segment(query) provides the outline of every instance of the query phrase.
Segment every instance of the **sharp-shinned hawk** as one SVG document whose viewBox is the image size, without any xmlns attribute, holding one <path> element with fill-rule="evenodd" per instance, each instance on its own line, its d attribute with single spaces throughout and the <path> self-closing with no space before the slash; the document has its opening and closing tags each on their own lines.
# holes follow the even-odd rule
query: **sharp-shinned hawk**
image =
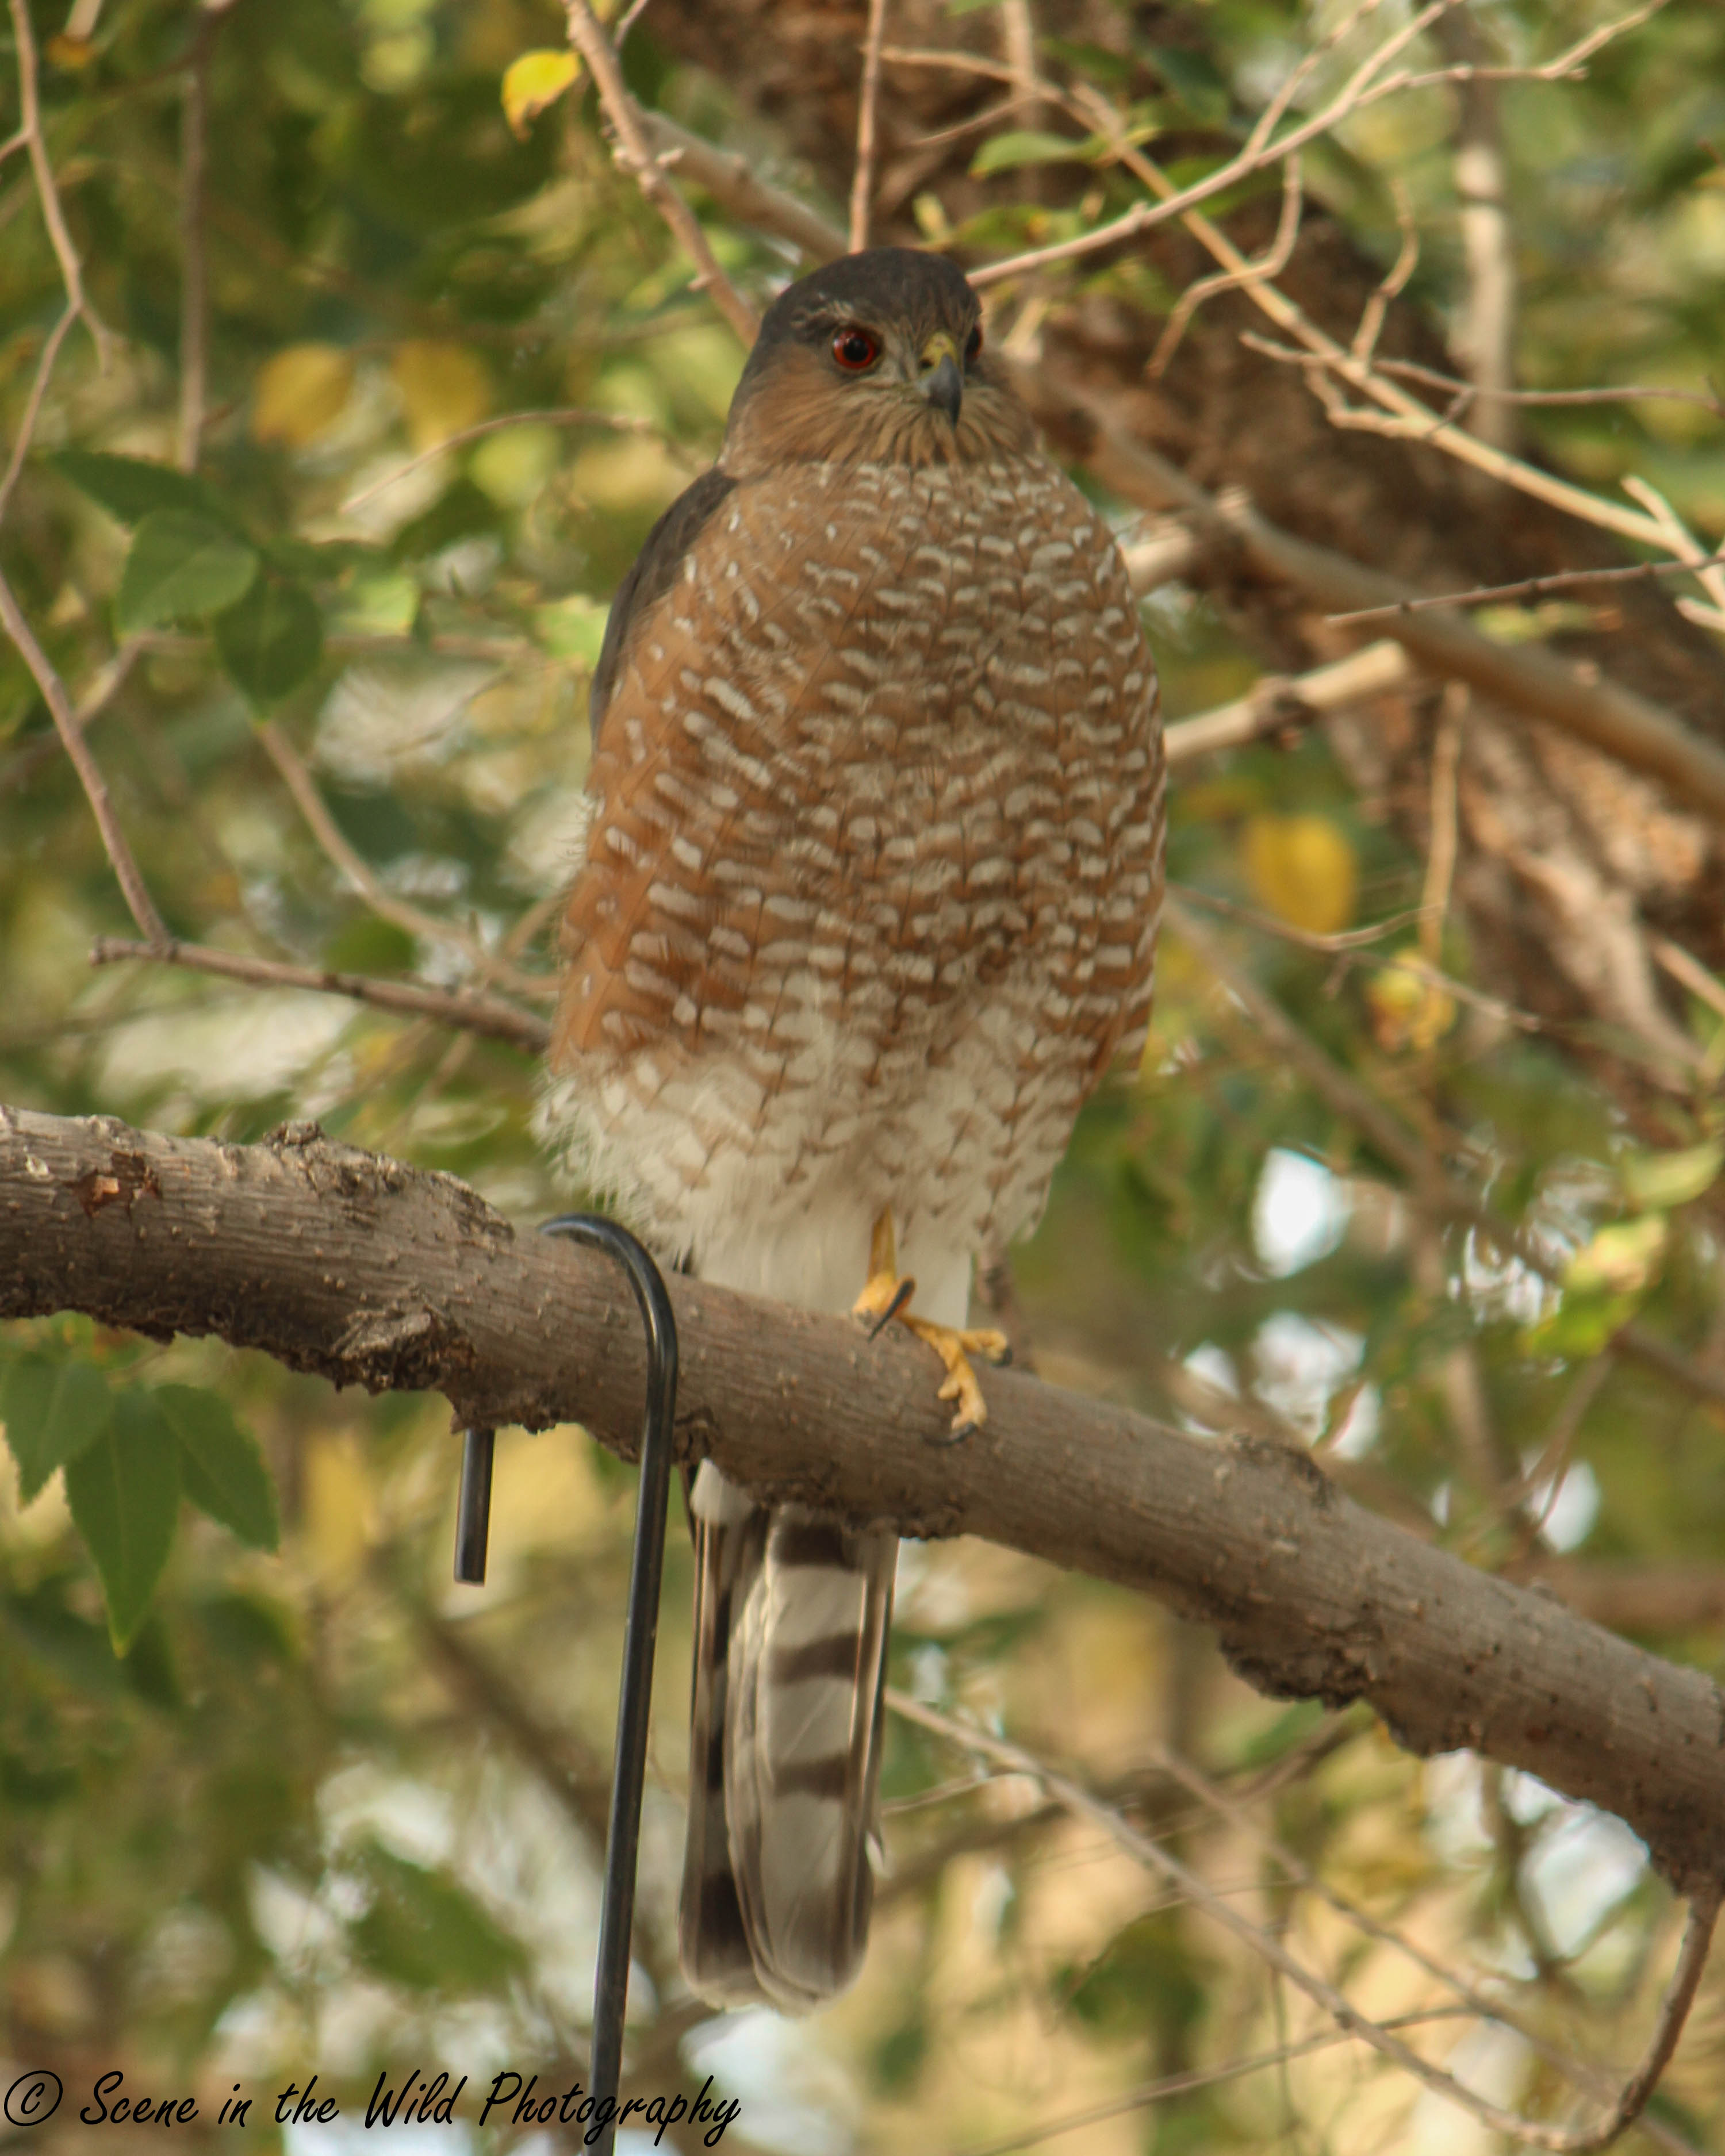
<svg viewBox="0 0 1725 2156">
<path fill-rule="evenodd" d="M 1116 1056 L 1140 1048 L 1147 1023 L 1162 873 L 1163 771 L 1156 679 L 1121 557 L 1103 518 L 1034 444 L 1029 419 L 983 342 L 978 298 L 955 266 L 918 252 L 883 248 L 845 259 L 792 285 L 769 310 L 735 395 L 719 461 L 662 516 L 617 595 L 592 687 L 593 752 L 583 857 L 567 906 L 567 963 L 543 1116 L 586 1184 L 608 1194 L 660 1258 L 713 1282 L 813 1310 L 901 1318 L 940 1353 L 961 1433 L 986 1412 L 967 1356 L 999 1349 L 999 1335 L 965 1332 L 975 1256 L 1034 1224 L 1081 1105 Z M 680 1928 L 685 1973 L 704 1997 L 803 2011 L 851 1981 L 865 1944 L 896 1535 L 793 1506 L 762 1507 L 706 1462 L 691 1486 L 696 1565 L 691 1799 Z"/>
</svg>

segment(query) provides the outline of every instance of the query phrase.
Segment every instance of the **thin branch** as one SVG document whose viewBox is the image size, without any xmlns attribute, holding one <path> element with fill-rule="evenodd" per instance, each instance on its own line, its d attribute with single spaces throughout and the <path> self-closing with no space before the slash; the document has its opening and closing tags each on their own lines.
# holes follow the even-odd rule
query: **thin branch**
<svg viewBox="0 0 1725 2156">
<path fill-rule="evenodd" d="M 550 1026 L 534 1014 L 490 995 L 469 996 L 418 983 L 266 960 L 170 939 L 159 946 L 100 937 L 92 945 L 89 961 L 94 968 L 127 962 L 150 962 L 265 987 L 308 990 L 338 995 L 392 1012 L 429 1018 L 442 1024 L 483 1037 L 502 1040 L 534 1054 L 542 1054 L 549 1044 Z"/>
<path fill-rule="evenodd" d="M 1297 153 L 1290 157 L 1284 166 L 1283 196 L 1276 230 L 1263 254 L 1241 269 L 1221 270 L 1187 287 L 1174 307 L 1144 369 L 1147 380 L 1158 381 L 1171 362 L 1194 316 L 1206 300 L 1225 291 L 1280 275 L 1289 261 L 1298 234 L 1303 200 L 1302 166 Z"/>
<path fill-rule="evenodd" d="M 1258 513 L 1243 495 L 1212 496 L 1168 460 L 1137 443 L 1085 387 L 1045 372 L 1024 381 L 1049 431 L 1071 442 L 1075 452 L 1111 490 L 1152 513 L 1181 513 L 1212 540 L 1223 561 L 1231 543 L 1263 572 L 1288 582 L 1322 609 L 1388 608 L 1390 631 L 1424 669 L 1440 678 L 1455 678 L 1520 711 L 1579 736 L 1627 765 L 1665 780 L 1686 807 L 1725 822 L 1725 753 L 1694 733 L 1669 711 L 1605 680 L 1587 678 L 1542 650 L 1495 644 L 1444 609 L 1403 617 L 1401 599 L 1419 596 L 1379 572 L 1286 532 Z"/>
<path fill-rule="evenodd" d="M 1402 360 L 1378 359 L 1378 372 L 1453 393 L 1468 401 L 1481 397 L 1515 406 L 1539 407 L 1592 406 L 1665 399 L 1698 405 L 1717 418 L 1725 419 L 1725 403 L 1715 391 L 1701 392 L 1664 386 L 1635 385 L 1568 390 L 1488 389 L 1414 362 Z"/>
<path fill-rule="evenodd" d="M 1167 892 L 1182 904 L 1194 905 L 1302 947 L 1326 954 L 1338 954 L 1368 948 L 1422 921 L 1423 909 L 1405 911 L 1355 930 L 1323 933 L 1301 929 L 1258 910 L 1172 879 L 1166 885 Z"/>
<path fill-rule="evenodd" d="M 1655 936 L 1650 939 L 1649 948 L 1656 963 L 1672 978 L 1722 1017 L 1725 1019 L 1725 987 L 1689 952 L 1666 937 Z"/>
<path fill-rule="evenodd" d="M 555 984 L 494 964 L 493 955 L 471 935 L 391 893 L 341 831 L 301 757 L 272 719 L 258 726 L 257 737 L 288 788 L 320 848 L 376 913 L 413 936 L 459 950 L 476 969 L 490 967 L 492 978 L 516 994 L 543 996 L 555 993 Z"/>
<path fill-rule="evenodd" d="M 639 116 L 660 167 L 675 171 L 704 190 L 732 218 L 787 240 L 814 263 L 835 259 L 847 252 L 847 235 L 792 195 L 759 179 L 741 153 L 724 151 L 656 111 L 641 111 Z"/>
<path fill-rule="evenodd" d="M 1622 481 L 1624 490 L 1643 505 L 1660 526 L 1666 545 L 1682 562 L 1693 569 L 1716 610 L 1725 613 L 1725 568 L 1702 547 L 1665 495 L 1639 475 L 1630 475 Z"/>
<path fill-rule="evenodd" d="M 1326 616 L 1332 625 L 1348 626 L 1439 608 L 1542 599 L 1563 591 L 1598 584 L 1656 581 L 1665 577 L 1692 573 L 1702 567 L 1725 567 L 1725 553 L 1704 556 L 1700 562 L 1676 561 L 1637 563 L 1623 567 L 1553 573 L 1497 586 L 1476 587 L 1460 592 L 1402 599 L 1389 605 L 1359 608 Z"/>
<path fill-rule="evenodd" d="M 1415 672 L 1401 645 L 1388 639 L 1367 646 L 1344 659 L 1295 677 L 1266 676 L 1244 697 L 1168 726 L 1163 738 L 1169 766 L 1278 734 L 1320 715 L 1408 685 Z"/>
<path fill-rule="evenodd" d="M 1615 2107 L 1624 2093 L 1604 2072 L 1574 2056 L 1536 2027 L 1529 2028 L 1399 1928 L 1380 1922 L 1333 1887 L 1259 1821 L 1243 1796 L 1229 1791 L 1168 1745 L 1153 1741 L 1147 1748 L 1153 1764 L 1235 1832 L 1250 1839 L 1271 1858 L 1291 1885 L 1313 1896 L 1366 1937 L 1402 1956 L 1444 1985 L 1466 2011 L 1508 2030 L 1572 2083 Z M 1689 2156 L 1698 2156 L 1692 2145 L 1658 2121 L 1647 2121 L 1645 2129 L 1663 2145 Z"/>
<path fill-rule="evenodd" d="M 1488 78 L 1495 80 L 1551 81 L 1568 79 L 1579 64 L 1607 41 L 1635 28 L 1666 3 L 1655 0 L 1578 42 L 1554 60 L 1537 66 L 1487 70 L 1466 65 L 1417 74 L 1405 68 L 1376 81 L 1384 67 L 1460 0 L 1431 0 L 1372 52 L 1324 109 L 1275 141 L 1250 144 L 1203 179 L 1153 203 L 1138 203 L 1117 218 L 1084 234 L 993 262 L 970 273 L 972 282 L 981 287 L 1117 247 L 1175 216 L 1180 218 L 1336 127 L 1342 121 L 1384 98 L 1410 89 Z M 952 54 L 896 49 L 888 56 L 909 64 L 957 65 Z"/>
<path fill-rule="evenodd" d="M 876 162 L 882 46 L 886 23 L 886 0 L 870 0 L 860 95 L 854 177 L 850 206 L 849 252 L 861 252 L 869 245 L 871 201 Z"/>
<path fill-rule="evenodd" d="M 714 301 L 746 349 L 752 346 L 758 330 L 758 317 L 720 268 L 697 219 L 665 174 L 653 152 L 639 110 L 624 85 L 617 59 L 587 0 L 563 0 L 570 42 L 588 64 L 618 140 L 614 154 L 619 167 L 633 174 L 644 197 L 660 213 L 696 267 L 695 285 Z"/>
<path fill-rule="evenodd" d="M 1218 226 L 1191 206 L 1191 190 L 1183 192 L 1122 130 L 1117 115 L 1094 90 L 1081 88 L 1074 93 L 1118 157 L 1159 198 L 1159 214 L 1177 215 L 1225 270 L 1238 275 L 1250 300 L 1302 348 L 1296 351 L 1246 334 L 1242 340 L 1266 355 L 1301 367 L 1334 424 L 1437 445 L 1477 470 L 1620 535 L 1662 548 L 1670 546 L 1666 529 L 1656 516 L 1640 516 L 1505 453 L 1423 404 L 1322 331 L 1272 281 L 1249 277 L 1250 264 Z M 1328 377 L 1330 372 L 1374 399 L 1382 408 L 1373 413 L 1345 405 Z M 973 283 L 985 284 L 999 273 L 1000 264 L 971 273 Z M 1637 21 L 1665 3 L 1651 0 Z"/>
<path fill-rule="evenodd" d="M 17 49 L 21 117 L 17 136 L 27 144 L 33 180 L 44 220 L 58 263 L 69 307 L 85 324 L 96 346 L 100 363 L 105 368 L 114 338 L 89 300 L 85 290 L 81 262 L 69 233 L 43 130 L 39 101 L 38 58 L 28 0 L 9 0 Z"/>
<path fill-rule="evenodd" d="M 1272 287 L 1258 287 L 1260 293 L 1275 293 L 1276 305 L 1266 301 L 1266 311 L 1284 316 L 1286 326 L 1306 348 L 1298 351 L 1247 332 L 1241 341 L 1268 357 L 1300 367 L 1336 427 L 1440 447 L 1476 470 L 1583 520 L 1643 544 L 1664 545 L 1665 538 L 1658 519 L 1631 511 L 1503 452 L 1411 397 L 1370 367 L 1359 365 Z M 1332 376 L 1376 400 L 1381 409 L 1371 410 L 1344 402 Z"/>
<path fill-rule="evenodd" d="M 1401 241 L 1396 259 L 1374 289 L 1364 307 L 1351 349 L 1351 356 L 1361 367 L 1371 364 L 1390 303 L 1404 291 L 1419 260 L 1420 237 L 1406 185 L 1397 177 L 1392 182 Z"/>
<path fill-rule="evenodd" d="M 69 304 L 56 321 L 45 341 L 20 422 L 19 429 L 3 476 L 0 476 L 0 521 L 3 521 L 30 449 L 50 381 L 64 341 L 79 318 L 75 308 Z"/>
<path fill-rule="evenodd" d="M 0 574 L 0 624 L 23 657 L 50 711 L 61 742 L 78 774 L 129 911 L 143 936 L 157 947 L 170 940 L 121 826 L 101 772 L 87 745 L 65 685 L 37 639 L 7 579 Z"/>
<path fill-rule="evenodd" d="M 1095 2105 L 1022 2128 L 1004 2138 L 952 2152 L 952 2156 L 1009 2156 L 1083 2127 L 1120 2117 L 1162 2101 L 1235 2081 L 1351 2041 L 1352 2032 L 1331 2028 L 1279 2046 L 1273 2049 L 1207 2068 L 1197 2068 L 1163 2076 Z M 1449 2007 L 1420 2010 L 1384 2019 L 1378 2025 L 1388 2030 L 1420 2027 L 1460 2018 L 1467 2010 Z"/>
<path fill-rule="evenodd" d="M 1245 1917 L 1195 1872 L 1066 1774 L 1060 1774 L 1024 1748 L 889 1689 L 886 1702 L 897 1715 L 1001 1767 L 1033 1777 L 1075 1816 L 1094 1826 L 1265 1961 L 1344 2029 L 1437 2094 L 1497 2131 L 1558 2156 L 1594 2156 L 1615 2141 L 1642 2112 L 1676 2046 L 1706 1964 L 1721 1897 L 1717 1886 L 1697 1887 L 1676 1974 L 1663 2003 L 1655 2035 L 1640 2066 L 1604 2118 L 1587 2129 L 1561 2129 L 1517 2117 L 1490 2102 L 1419 2055 L 1388 2028 L 1360 2012 L 1339 1990 L 1293 1956 L 1277 1937 Z"/>
<path fill-rule="evenodd" d="M 1194 950 L 1209 977 L 1240 1005 L 1250 1020 L 1256 1047 L 1301 1072 L 1335 1111 L 1362 1132 L 1381 1157 L 1407 1177 L 1411 1198 L 1424 1209 L 1471 1224 L 1497 1250 L 1514 1256 L 1542 1280 L 1561 1286 L 1563 1270 L 1531 1235 L 1506 1219 L 1435 1156 L 1389 1108 L 1332 1060 L 1245 971 L 1235 965 L 1222 944 L 1173 900 L 1165 901 L 1164 921 Z M 1725 1403 L 1725 1375 L 1697 1362 L 1632 1320 L 1614 1335 L 1614 1347 L 1671 1378 L 1700 1398 Z"/>
</svg>

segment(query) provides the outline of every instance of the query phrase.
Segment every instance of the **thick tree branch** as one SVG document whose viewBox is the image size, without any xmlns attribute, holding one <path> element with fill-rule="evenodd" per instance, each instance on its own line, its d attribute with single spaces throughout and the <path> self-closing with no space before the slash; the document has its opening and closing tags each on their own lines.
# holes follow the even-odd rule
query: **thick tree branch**
<svg viewBox="0 0 1725 2156">
<path fill-rule="evenodd" d="M 680 1436 L 689 1455 L 710 1454 L 744 1485 L 934 1537 L 968 1532 L 1146 1592 L 1215 1629 L 1235 1667 L 1268 1693 L 1369 1702 L 1409 1748 L 1422 1754 L 1467 1746 L 1622 1815 L 1679 1886 L 1700 1887 L 1725 1865 L 1725 1694 L 1707 1676 L 1656 1658 L 1577 1618 L 1553 1599 L 1477 1572 L 1354 1506 L 1307 1457 L 1258 1440 L 1211 1445 L 1009 1372 L 988 1375 L 989 1424 L 971 1444 L 948 1450 L 930 1359 L 910 1340 L 868 1342 L 843 1322 L 775 1307 L 676 1276 L 670 1285 L 682 1340 Z M 0 1110 L 0 1316 L 25 1317 L 70 1308 L 154 1336 L 213 1333 L 344 1385 L 442 1390 L 464 1424 L 542 1425 L 578 1419 L 625 1456 L 636 1444 L 644 1373 L 643 1345 L 626 1287 L 600 1257 L 521 1234 L 460 1183 L 330 1142 L 305 1124 L 249 1147 L 139 1132 L 117 1122 Z"/>
</svg>

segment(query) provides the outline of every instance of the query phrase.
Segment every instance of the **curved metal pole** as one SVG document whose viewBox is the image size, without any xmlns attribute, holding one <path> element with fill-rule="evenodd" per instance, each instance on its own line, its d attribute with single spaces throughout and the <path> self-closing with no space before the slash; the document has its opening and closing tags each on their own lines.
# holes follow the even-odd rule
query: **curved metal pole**
<svg viewBox="0 0 1725 2156">
<path fill-rule="evenodd" d="M 619 2082 L 641 1812 L 644 1786 L 649 1708 L 673 1457 L 678 1351 L 675 1318 L 660 1270 L 639 1242 L 624 1229 L 600 1215 L 563 1215 L 544 1224 L 542 1232 L 607 1251 L 626 1269 L 647 1332 L 648 1378 L 636 1522 L 627 1609 L 593 2021 L 590 2079 L 598 2117 L 609 2117 L 595 2146 L 600 2156 L 612 2156 Z"/>
</svg>

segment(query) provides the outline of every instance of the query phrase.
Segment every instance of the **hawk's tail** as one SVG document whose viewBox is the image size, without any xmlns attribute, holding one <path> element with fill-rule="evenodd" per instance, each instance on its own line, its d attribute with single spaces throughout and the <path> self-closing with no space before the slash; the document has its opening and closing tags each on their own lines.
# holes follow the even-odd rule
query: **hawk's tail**
<svg viewBox="0 0 1725 2156">
<path fill-rule="evenodd" d="M 873 1895 L 870 1842 L 875 1833 L 886 1647 L 898 1542 L 891 1529 L 858 1532 L 800 1506 L 760 1507 L 707 1463 L 699 1469 L 691 1500 L 696 1538 L 695 1639 L 689 1821 L 680 1910 L 680 1955 L 685 1974 L 697 1994 L 726 2005 L 765 2001 L 786 2012 L 805 2012 L 853 1981 L 863 1956 Z"/>
</svg>

